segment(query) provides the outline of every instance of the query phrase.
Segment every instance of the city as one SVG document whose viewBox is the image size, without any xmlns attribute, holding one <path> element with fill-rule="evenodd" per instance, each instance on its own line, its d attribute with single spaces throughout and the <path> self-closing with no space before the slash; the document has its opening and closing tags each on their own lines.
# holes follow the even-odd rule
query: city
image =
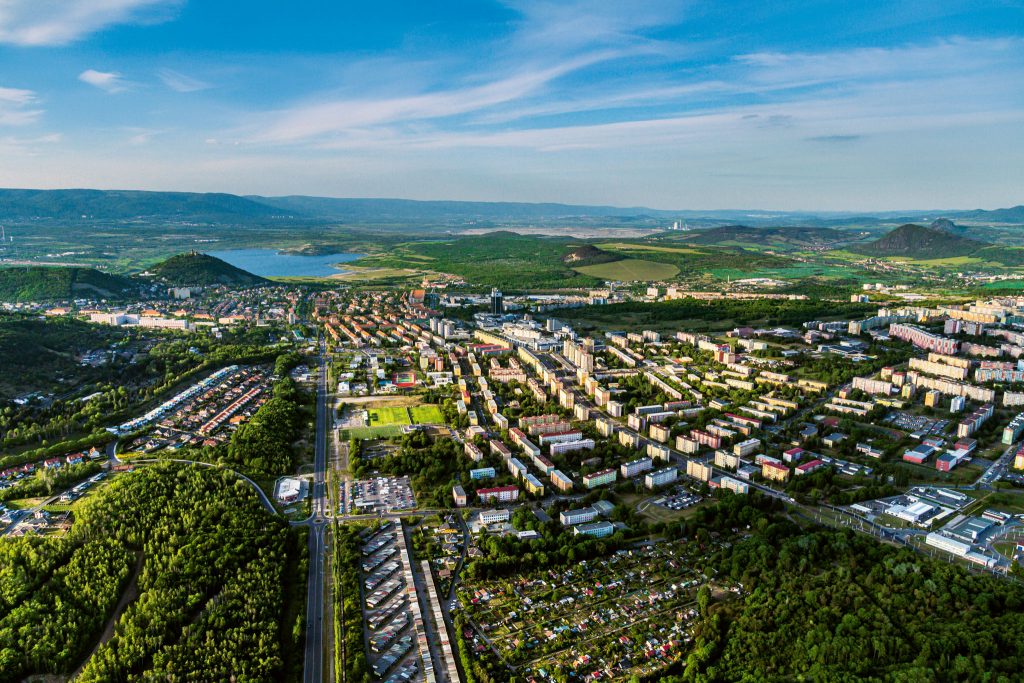
<svg viewBox="0 0 1024 683">
<path fill-rule="evenodd" d="M 466 3 L 231 3 L 226 0 L 0 0 L 0 291 L 0 683 L 228 682 L 247 683 L 733 683 L 737 682 L 1006 683 L 1024 680 L 1024 104 L 1024 10 L 1018 2 L 788 3 L 568 0 L 483 0 Z"/>
</svg>

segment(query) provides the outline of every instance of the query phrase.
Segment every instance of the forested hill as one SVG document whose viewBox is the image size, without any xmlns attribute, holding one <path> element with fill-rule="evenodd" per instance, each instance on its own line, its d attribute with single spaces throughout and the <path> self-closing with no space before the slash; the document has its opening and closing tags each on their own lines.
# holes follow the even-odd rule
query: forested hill
<svg viewBox="0 0 1024 683">
<path fill-rule="evenodd" d="M 140 218 L 231 220 L 257 218 L 271 218 L 282 214 L 281 209 L 231 194 L 212 193 L 158 192 L 126 190 L 109 191 L 80 189 L 64 190 L 40 190 L 0 189 L 0 220 L 54 219 L 69 220 L 122 220 Z"/>
<path fill-rule="evenodd" d="M 0 300 L 13 302 L 30 301 L 64 301 L 76 298 L 98 298 L 115 299 L 137 291 L 138 284 L 124 277 L 107 274 L 92 268 L 56 266 L 0 267 Z"/>
<path fill-rule="evenodd" d="M 148 274 L 157 280 L 167 285 L 178 286 L 207 286 L 224 285 L 236 287 L 250 287 L 268 284 L 268 280 L 236 267 L 218 258 L 205 254 L 191 252 L 174 256 L 149 269 Z"/>
<path fill-rule="evenodd" d="M 682 233 L 681 240 L 694 244 L 713 245 L 737 243 L 756 245 L 773 245 L 801 247 L 828 245 L 852 239 L 850 233 L 830 228 L 797 226 L 789 227 L 753 227 L 741 225 L 732 225 L 692 231 L 688 233 Z"/>
<path fill-rule="evenodd" d="M 944 230 L 912 224 L 904 224 L 877 240 L 858 246 L 854 250 L 863 254 L 875 256 L 901 256 L 913 258 L 932 259 L 946 258 L 969 255 L 989 245 L 982 242 L 953 234 Z"/>
</svg>

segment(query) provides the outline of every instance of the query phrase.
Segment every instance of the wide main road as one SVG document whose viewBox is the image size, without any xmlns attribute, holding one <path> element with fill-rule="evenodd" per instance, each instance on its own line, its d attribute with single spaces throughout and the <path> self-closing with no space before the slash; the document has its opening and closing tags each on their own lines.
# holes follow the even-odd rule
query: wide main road
<svg viewBox="0 0 1024 683">
<path fill-rule="evenodd" d="M 324 655 L 324 629 L 331 626 L 324 623 L 326 537 L 328 522 L 327 517 L 329 502 L 326 479 L 327 453 L 327 431 L 331 422 L 327 406 L 327 361 L 325 343 L 320 340 L 319 375 L 317 387 L 314 470 L 313 484 L 311 493 L 312 513 L 306 523 L 310 526 L 309 541 L 309 571 L 307 591 L 305 663 L 304 661 L 304 683 L 321 683 L 324 679 L 323 669 Z"/>
</svg>

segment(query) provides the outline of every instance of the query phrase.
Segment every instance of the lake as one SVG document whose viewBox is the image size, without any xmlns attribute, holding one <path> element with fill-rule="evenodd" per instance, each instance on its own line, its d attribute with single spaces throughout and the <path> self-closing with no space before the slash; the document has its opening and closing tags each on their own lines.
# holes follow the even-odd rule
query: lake
<svg viewBox="0 0 1024 683">
<path fill-rule="evenodd" d="M 319 255 L 308 255 L 281 253 L 273 249 L 239 249 L 235 250 L 213 251 L 207 253 L 232 265 L 262 277 L 321 277 L 350 272 L 339 268 L 332 267 L 333 264 L 355 261 L 363 256 L 362 254 L 342 253 Z"/>
</svg>

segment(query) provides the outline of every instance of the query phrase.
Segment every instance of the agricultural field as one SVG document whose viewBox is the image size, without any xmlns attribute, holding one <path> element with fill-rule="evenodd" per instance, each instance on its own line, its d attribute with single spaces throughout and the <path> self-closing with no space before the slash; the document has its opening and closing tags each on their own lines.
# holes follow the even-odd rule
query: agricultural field
<svg viewBox="0 0 1024 683">
<path fill-rule="evenodd" d="M 575 269 L 583 274 L 608 280 L 627 281 L 653 281 L 669 279 L 678 275 L 679 269 L 675 265 L 638 259 L 626 259 L 619 261 L 579 267 Z"/>
</svg>

